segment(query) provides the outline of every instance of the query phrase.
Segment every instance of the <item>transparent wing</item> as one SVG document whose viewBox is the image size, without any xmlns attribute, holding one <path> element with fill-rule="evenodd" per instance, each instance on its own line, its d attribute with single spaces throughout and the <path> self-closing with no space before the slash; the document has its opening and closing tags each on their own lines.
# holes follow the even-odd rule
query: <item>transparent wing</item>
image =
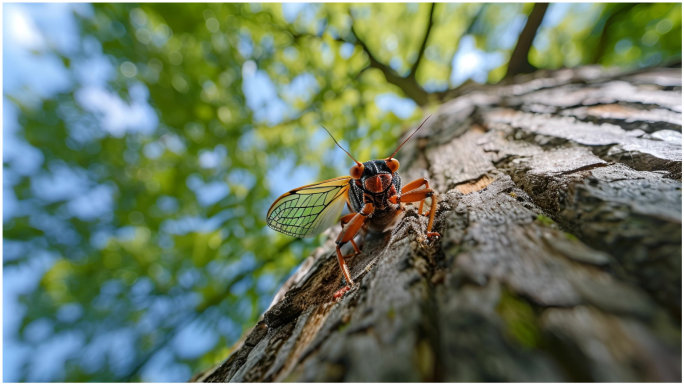
<svg viewBox="0 0 684 384">
<path fill-rule="evenodd" d="M 344 176 L 301 187 L 290 191 L 279 197 L 272 205 L 267 214 L 267 224 L 274 230 L 296 237 L 312 236 L 320 233 L 335 223 L 340 216 L 348 197 L 349 184 L 350 176 Z"/>
</svg>

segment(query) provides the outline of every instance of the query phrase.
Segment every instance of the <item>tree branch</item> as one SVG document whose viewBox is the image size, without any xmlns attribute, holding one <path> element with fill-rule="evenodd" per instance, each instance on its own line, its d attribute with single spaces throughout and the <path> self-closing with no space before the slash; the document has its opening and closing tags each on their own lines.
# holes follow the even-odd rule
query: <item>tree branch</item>
<svg viewBox="0 0 684 384">
<path fill-rule="evenodd" d="M 505 77 L 511 77 L 517 74 L 533 72 L 536 68 L 529 63 L 528 55 L 538 29 L 542 21 L 548 7 L 549 3 L 536 3 L 529 15 L 526 23 L 519 37 L 510 59 L 507 71 Z"/>
<path fill-rule="evenodd" d="M 359 45 L 369 58 L 369 62 L 370 67 L 381 70 L 386 80 L 390 83 L 400 88 L 405 94 L 420 106 L 423 106 L 427 104 L 429 100 L 429 93 L 422 88 L 415 78 L 410 76 L 404 77 L 400 75 L 393 69 L 389 66 L 381 62 L 375 57 L 366 44 L 359 36 L 354 28 L 353 21 L 352 18 L 351 28 L 351 32 L 355 39 L 354 44 Z"/>
<path fill-rule="evenodd" d="M 417 81 L 414 75 L 410 74 L 405 77 L 401 75 L 388 65 L 380 61 L 373 53 L 363 39 L 359 36 L 354 27 L 353 18 L 350 11 L 350 17 L 352 21 L 350 29 L 352 36 L 347 38 L 338 36 L 332 38 L 338 42 L 352 44 L 361 48 L 367 56 L 369 61 L 368 65 L 359 72 L 359 76 L 365 71 L 371 68 L 379 69 L 383 74 L 387 82 L 396 86 L 402 90 L 405 95 L 414 101 L 417 105 L 422 106 L 426 105 L 430 100 L 431 96 L 439 98 L 440 94 L 427 92 Z M 320 39 L 321 37 L 308 32 L 301 32 L 295 31 L 287 26 L 279 26 L 280 29 L 290 35 L 294 43 L 305 38 L 313 38 Z M 426 45 L 427 40 L 431 27 L 426 29 L 426 37 L 421 45 Z M 431 21 L 434 13 L 434 5 L 431 9 Z M 416 63 L 421 60 L 417 60 L 413 67 L 417 67 Z M 421 47 L 421 51 L 424 51 L 425 47 Z"/>
<path fill-rule="evenodd" d="M 607 41 L 611 28 L 621 17 L 623 15 L 639 4 L 635 3 L 628 3 L 626 4 L 615 4 L 612 12 L 605 20 L 602 27 L 600 36 L 595 50 L 594 51 L 594 56 L 591 61 L 593 63 L 598 63 L 599 60 L 603 55 L 605 53 Z"/>
<path fill-rule="evenodd" d="M 453 59 L 457 52 L 464 37 L 472 33 L 474 29 L 477 22 L 486 9 L 488 4 L 481 4 L 476 14 L 472 17 L 468 26 L 464 32 L 461 35 L 457 41 L 457 43 L 454 48 L 453 53 L 450 57 Z M 447 78 L 447 83 L 449 83 L 454 71 L 454 66 L 450 64 L 449 74 Z"/>
<path fill-rule="evenodd" d="M 420 46 L 417 57 L 411 68 L 410 72 L 408 76 L 411 77 L 415 77 L 415 75 L 419 66 L 425 51 L 433 25 L 433 18 L 436 4 L 432 2 L 429 13 L 428 20 L 425 32 L 424 37 Z"/>
</svg>

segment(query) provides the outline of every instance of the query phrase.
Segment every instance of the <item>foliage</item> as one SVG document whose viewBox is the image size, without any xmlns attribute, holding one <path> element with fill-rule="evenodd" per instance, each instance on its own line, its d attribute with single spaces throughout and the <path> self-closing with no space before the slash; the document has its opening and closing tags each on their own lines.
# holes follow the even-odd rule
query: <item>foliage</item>
<svg viewBox="0 0 684 384">
<path fill-rule="evenodd" d="M 4 217 L 5 274 L 35 267 L 35 260 L 42 260 L 38 285 L 20 296 L 21 313 L 4 315 L 21 317 L 17 338 L 23 347 L 38 352 L 49 343 L 61 343 L 66 368 L 43 377 L 34 373 L 35 354 L 26 354 L 21 371 L 11 380 L 120 381 L 157 379 L 150 366 L 169 367 L 165 380 L 182 380 L 226 357 L 232 344 L 267 306 L 276 288 L 318 243 L 318 239 L 295 240 L 266 229 L 263 215 L 276 195 L 306 182 L 346 174 L 349 161 L 318 127 L 324 123 L 360 161 L 386 155 L 402 132 L 422 117 L 422 109 L 447 97 L 447 90 L 460 86 L 453 63 L 469 54 L 491 59 L 470 70 L 495 83 L 505 75 L 509 55 L 532 4 L 331 4 L 319 5 L 234 4 L 97 4 L 78 14 L 78 42 L 73 50 L 46 53 L 60 58 L 68 81 L 63 90 L 44 98 L 27 90 L 5 95 L 19 111 L 17 137 L 37 150 L 40 167 L 28 173 L 17 159 L 5 160 L 5 205 L 14 202 L 19 208 Z M 556 21 L 541 24 L 528 60 L 539 69 L 592 63 L 627 66 L 665 64 L 681 59 L 681 4 L 582 4 L 551 6 L 546 18 L 556 11 Z M 99 85 L 96 71 L 105 72 Z M 474 45 L 466 52 L 468 38 Z"/>
</svg>

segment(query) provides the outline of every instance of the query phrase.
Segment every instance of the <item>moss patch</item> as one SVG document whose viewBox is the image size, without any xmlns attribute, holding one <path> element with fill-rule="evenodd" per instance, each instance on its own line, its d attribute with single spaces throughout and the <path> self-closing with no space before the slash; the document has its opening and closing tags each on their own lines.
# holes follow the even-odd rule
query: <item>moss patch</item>
<svg viewBox="0 0 684 384">
<path fill-rule="evenodd" d="M 550 227 L 554 227 L 556 225 L 554 221 L 550 218 L 542 214 L 538 214 L 535 221 L 544 226 Z"/>
<path fill-rule="evenodd" d="M 508 337 L 519 344 L 529 348 L 533 348 L 539 346 L 541 335 L 537 318 L 531 305 L 505 289 L 504 289 L 500 300 L 497 306 L 497 311 L 505 322 L 505 332 Z"/>
</svg>

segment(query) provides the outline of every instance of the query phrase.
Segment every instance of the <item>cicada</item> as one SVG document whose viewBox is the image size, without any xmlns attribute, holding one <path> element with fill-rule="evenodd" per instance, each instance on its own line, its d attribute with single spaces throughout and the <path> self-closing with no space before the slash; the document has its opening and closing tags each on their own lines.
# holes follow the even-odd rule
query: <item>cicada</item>
<svg viewBox="0 0 684 384">
<path fill-rule="evenodd" d="M 401 163 L 394 157 L 401 147 L 421 129 L 427 120 L 426 118 L 387 158 L 367 161 L 363 163 L 359 162 L 332 137 L 335 142 L 356 164 L 351 167 L 349 176 L 343 176 L 296 188 L 280 196 L 270 207 L 267 214 L 267 224 L 274 230 L 296 237 L 304 237 L 317 235 L 335 223 L 341 215 L 346 203 L 350 213 L 341 217 L 342 229 L 336 240 L 336 250 L 338 263 L 347 284 L 333 295 L 337 298 L 345 294 L 354 284 L 341 249 L 346 243 L 350 242 L 356 255 L 361 252 L 354 239 L 359 230 L 382 232 L 393 225 L 404 209 L 404 204 L 419 202 L 418 212 L 422 215 L 424 200 L 431 197 L 430 209 L 424 215 L 429 216 L 426 232 L 428 238 L 440 235 L 432 230 L 438 199 L 426 178 L 417 179 L 403 186 L 398 170 Z"/>
</svg>

